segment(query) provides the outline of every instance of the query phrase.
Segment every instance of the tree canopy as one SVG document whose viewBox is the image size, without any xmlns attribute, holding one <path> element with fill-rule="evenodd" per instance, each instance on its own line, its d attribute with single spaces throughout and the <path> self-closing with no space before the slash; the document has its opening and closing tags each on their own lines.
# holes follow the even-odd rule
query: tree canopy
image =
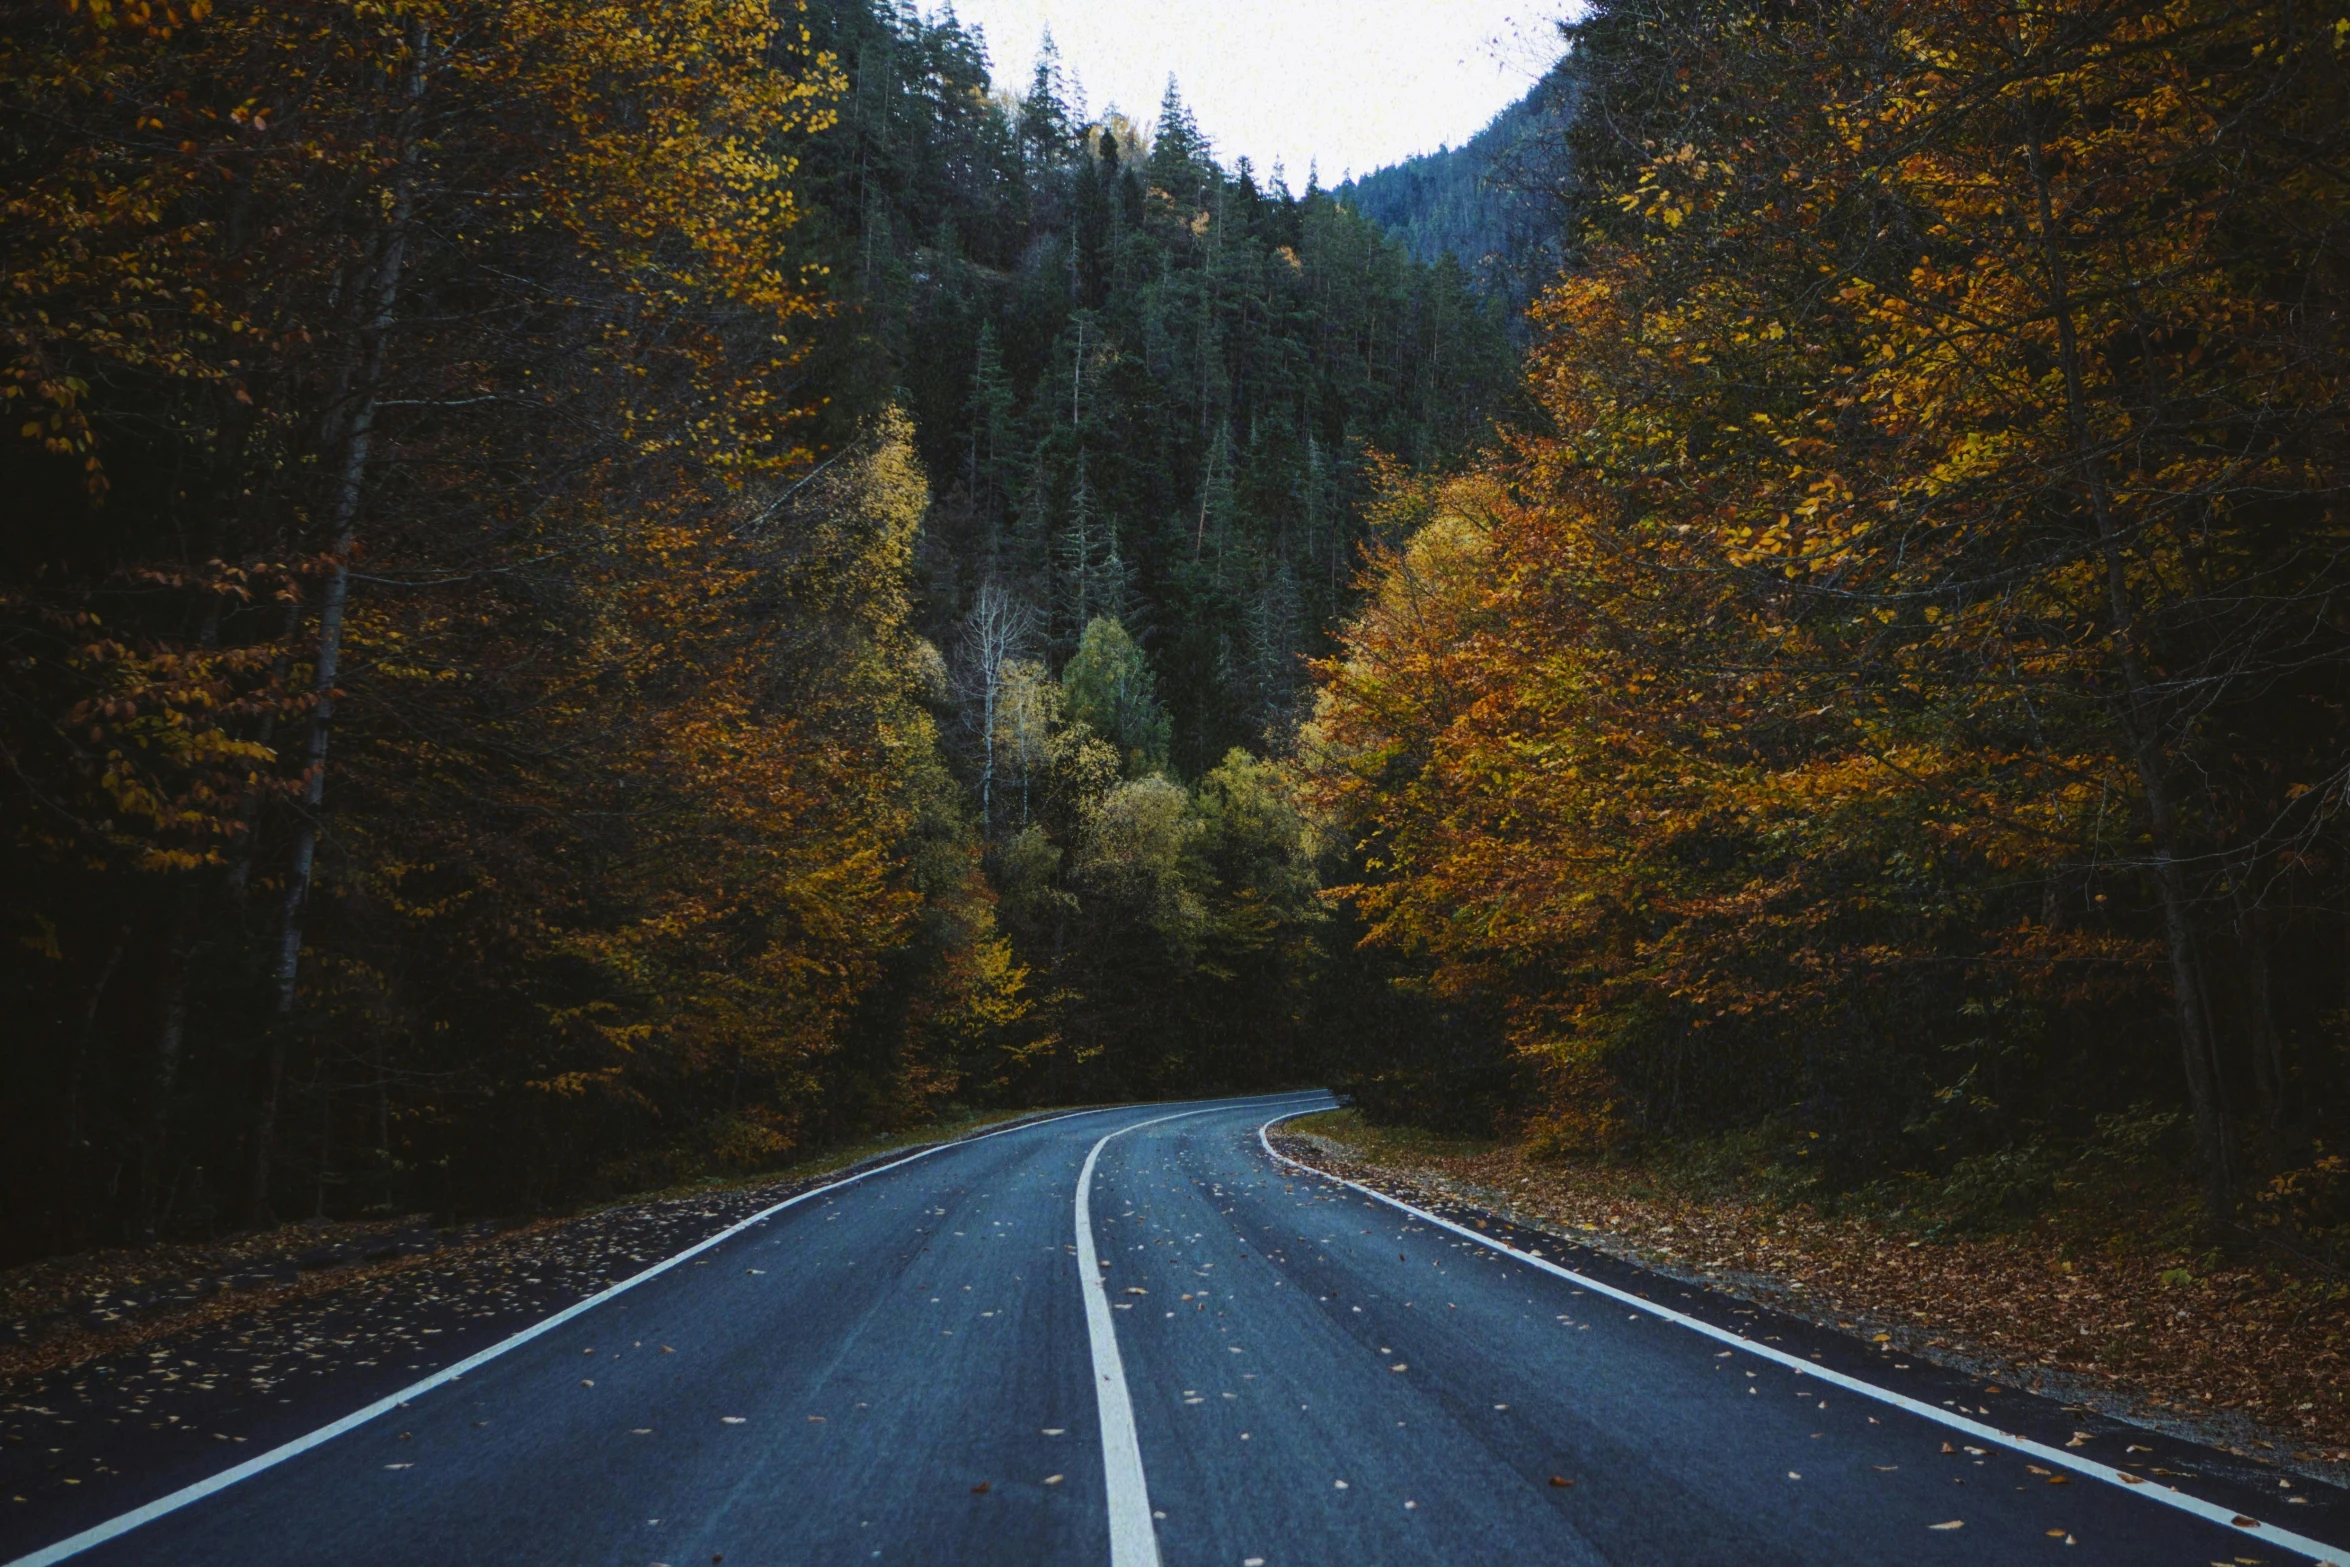
<svg viewBox="0 0 2350 1567">
<path fill-rule="evenodd" d="M 1543 410 L 1464 477 L 1400 476 L 1384 501 L 1401 537 L 1377 555 L 1302 750 L 1320 807 L 1366 846 L 1353 898 L 1379 942 L 1426 957 L 1443 992 L 1486 997 L 1505 1013 L 1521 1123 L 1567 1148 L 1758 1130 L 1825 1180 L 1930 1194 L 1997 1171 L 2022 1201 L 2081 1147 L 2180 1126 L 2207 1233 L 2338 1210 L 2344 1079 L 2344 527 L 2341 28 L 2293 8 L 1851 4 L 1810 12 L 1670 0 L 1609 0 L 1572 29 L 1582 108 L 1570 132 L 1575 262 L 1534 308 L 1527 391 Z"/>
<path fill-rule="evenodd" d="M 1154 132 L 1085 110 L 1049 50 L 1017 94 L 994 94 L 976 34 L 877 0 L 614 9 L 600 0 L 70 6 L 26 2 L 0 42 L 0 390 L 12 412 L 0 476 L 12 499 L 0 553 L 1 998 L 19 1031 L 0 1073 L 12 1256 L 315 1213 L 516 1211 L 698 1173 L 767 1168 L 799 1149 L 924 1120 L 941 1107 L 1263 1082 L 1305 1071 L 1323 918 L 1306 830 L 1267 759 L 1301 709 L 1304 665 L 1348 587 L 1374 453 L 1438 462 L 1478 441 L 1514 376 L 1499 315 L 1328 199 L 1220 165 L 1171 83 Z"/>
</svg>

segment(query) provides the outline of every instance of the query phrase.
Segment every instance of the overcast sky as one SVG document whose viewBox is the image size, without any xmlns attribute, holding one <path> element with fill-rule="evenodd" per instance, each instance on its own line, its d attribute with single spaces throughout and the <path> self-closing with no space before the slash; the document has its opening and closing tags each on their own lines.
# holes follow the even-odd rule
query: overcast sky
<svg viewBox="0 0 2350 1567">
<path fill-rule="evenodd" d="M 1283 162 L 1293 187 L 1302 189 L 1310 160 L 1318 160 L 1324 185 L 1443 145 L 1458 145 L 1528 89 L 1557 53 L 1554 28 L 1563 0 L 1131 0 L 954 0 L 957 17 L 984 29 L 997 85 L 1024 88 L 1046 26 L 1096 116 L 1112 104 L 1138 121 L 1154 114 L 1170 71 L 1223 163 L 1247 155 L 1262 173 Z"/>
</svg>

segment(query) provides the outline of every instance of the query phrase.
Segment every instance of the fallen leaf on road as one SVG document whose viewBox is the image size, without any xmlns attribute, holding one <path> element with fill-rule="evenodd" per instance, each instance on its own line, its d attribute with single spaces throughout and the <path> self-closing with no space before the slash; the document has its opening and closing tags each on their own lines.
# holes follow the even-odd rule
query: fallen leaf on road
<svg viewBox="0 0 2350 1567">
<path fill-rule="evenodd" d="M 1963 1528 L 1963 1520 L 1954 1520 L 1929 1526 L 1930 1530 L 1941 1531 L 1953 1531 Z"/>
<path fill-rule="evenodd" d="M 991 1482 L 984 1481 L 971 1487 L 971 1492 L 976 1495 L 987 1494 L 991 1488 Z"/>
<path fill-rule="evenodd" d="M 590 1379 L 582 1379 L 580 1383 L 581 1387 L 592 1387 L 596 1384 Z"/>
<path fill-rule="evenodd" d="M 1342 1479 L 1334 1481 L 1334 1489 L 1344 1490 L 1349 1488 L 1349 1483 Z"/>
<path fill-rule="evenodd" d="M 1556 1488 L 1570 1488 L 1574 1486 L 1575 1481 L 1556 1475 L 1549 1477 L 1549 1486 Z"/>
<path fill-rule="evenodd" d="M 806 1418 L 809 1423 L 825 1423 L 827 1417 L 813 1415 Z"/>
<path fill-rule="evenodd" d="M 1147 1296 L 1149 1292 L 1146 1288 L 1129 1286 L 1125 1290 L 1126 1294 L 1139 1296 Z"/>
<path fill-rule="evenodd" d="M 1065 1433 L 1065 1428 L 1042 1428 L 1041 1434 L 1049 1436 L 1057 1436 Z"/>
<path fill-rule="evenodd" d="M 1400 1373 L 1408 1371 L 1408 1363 L 1397 1363 L 1390 1367 L 1391 1372 Z"/>
<path fill-rule="evenodd" d="M 1062 1483 L 1065 1477 L 1061 1474 L 1054 1474 L 1044 1478 L 1042 1483 L 1046 1485 L 1056 1485 Z"/>
<path fill-rule="evenodd" d="M 746 1417 L 727 1416 L 722 1418 L 722 1423 L 733 1424 L 738 1424 L 745 1423 Z"/>
<path fill-rule="evenodd" d="M 403 1470 L 414 1466 L 410 1463 L 392 1463 L 382 1466 L 388 1470 Z"/>
</svg>

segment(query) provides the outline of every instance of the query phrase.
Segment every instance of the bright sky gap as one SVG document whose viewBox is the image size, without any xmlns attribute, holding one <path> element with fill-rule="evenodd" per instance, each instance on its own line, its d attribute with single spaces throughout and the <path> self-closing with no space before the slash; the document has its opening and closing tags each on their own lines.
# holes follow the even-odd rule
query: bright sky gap
<svg viewBox="0 0 2350 1567">
<path fill-rule="evenodd" d="M 1059 0 L 958 0 L 953 9 L 961 21 L 984 30 L 997 85 L 1023 90 L 1047 28 L 1093 115 L 1113 107 L 1139 121 L 1154 114 L 1171 71 L 1221 162 L 1248 156 L 1261 175 L 1281 163 L 1293 188 L 1303 189 L 1309 166 L 1318 163 L 1323 185 L 1468 139 L 1500 110 L 1523 95 L 1558 53 L 1555 21 L 1568 8 L 1559 0 L 1189 0 L 1153 6 L 1110 7 Z"/>
</svg>

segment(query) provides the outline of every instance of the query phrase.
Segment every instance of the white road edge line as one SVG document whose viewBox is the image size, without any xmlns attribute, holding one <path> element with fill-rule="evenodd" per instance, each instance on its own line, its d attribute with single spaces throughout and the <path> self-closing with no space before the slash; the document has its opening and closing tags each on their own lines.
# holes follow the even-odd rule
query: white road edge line
<svg viewBox="0 0 2350 1567">
<path fill-rule="evenodd" d="M 2350 1567 L 2350 1552 L 2137 1477 L 2126 1478 L 2119 1469 L 1982 1424 L 1968 1418 L 1819 1365 L 1658 1304 L 1509 1245 L 1489 1235 L 1441 1217 L 1365 1185 L 1320 1170 L 1275 1151 L 1267 1135 L 1272 1126 L 1306 1112 L 1298 1111 L 1275 1117 L 1261 1125 L 1257 1135 L 1265 1153 L 1276 1162 L 1354 1190 L 1415 1217 L 1638 1310 L 1849 1391 L 1975 1437 L 2113 1485 L 2135 1495 L 2237 1530 L 2239 1537 L 2261 1540 L 2307 1556 L 2321 1567 Z"/>
<path fill-rule="evenodd" d="M 1227 1105 L 1148 1118 L 1114 1130 L 1097 1141 L 1088 1152 L 1077 1182 L 1074 1205 L 1075 1241 L 1090 1347 L 1104 1465 L 1112 1567 L 1160 1567 L 1160 1558 L 1130 1396 L 1114 1329 L 1114 1321 L 1093 1236 L 1089 1207 L 1091 1183 L 1099 1156 L 1108 1143 L 1127 1132 L 1163 1122 L 1211 1113 Z"/>
<path fill-rule="evenodd" d="M 1113 1113 L 1119 1106 L 1067 1112 L 943 1143 L 786 1198 L 625 1279 L 458 1362 L 331 1423 L 237 1465 L 10 1562 L 3 1567 L 49 1567 L 287 1461 L 453 1380 L 799 1203 L 945 1151 L 998 1136 L 1080 1116 Z"/>
</svg>

